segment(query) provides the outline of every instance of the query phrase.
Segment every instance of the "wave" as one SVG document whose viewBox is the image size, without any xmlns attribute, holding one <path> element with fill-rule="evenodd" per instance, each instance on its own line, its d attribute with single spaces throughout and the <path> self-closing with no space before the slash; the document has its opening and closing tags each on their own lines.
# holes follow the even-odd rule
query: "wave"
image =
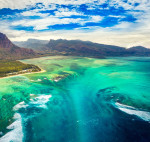
<svg viewBox="0 0 150 142">
<path fill-rule="evenodd" d="M 47 108 L 47 105 L 46 104 L 52 96 L 53 95 L 41 95 L 41 96 L 31 99 L 30 100 L 29 106 L 30 105 L 35 105 L 36 107 Z"/>
<path fill-rule="evenodd" d="M 17 112 L 14 116 L 14 119 L 16 119 L 16 121 L 12 123 L 12 124 L 7 127 L 7 129 L 12 130 L 6 134 L 2 137 L 0 138 L 0 142 L 11 142 L 9 141 L 16 142 L 22 142 L 23 140 L 23 133 L 21 119 L 22 119 L 20 114 L 18 113 Z"/>
<path fill-rule="evenodd" d="M 30 101 L 27 105 L 24 101 L 19 103 L 13 107 L 13 110 L 16 111 L 16 112 L 13 118 L 15 120 L 12 124 L 7 127 L 8 131 L 9 129 L 10 131 L 0 138 L 0 142 L 10 142 L 8 141 L 17 142 L 22 142 L 23 140 L 23 136 L 24 136 L 23 132 L 22 119 L 25 119 L 23 118 L 22 118 L 21 114 L 17 112 L 20 109 L 24 108 L 28 109 L 29 106 L 29 109 L 32 109 L 32 107 L 43 108 L 47 108 L 46 104 L 52 96 L 53 95 L 41 95 L 35 98 L 31 99 L 30 100 Z M 27 117 L 30 118 L 30 116 Z"/>
<path fill-rule="evenodd" d="M 118 103 L 117 101 L 114 105 L 115 107 L 124 112 L 131 115 L 134 115 L 145 121 L 150 121 L 150 112 L 139 110 L 133 107 Z"/>
<path fill-rule="evenodd" d="M 47 108 L 46 104 L 52 96 L 53 95 L 40 95 L 40 96 L 30 99 L 30 101 L 27 105 L 24 101 L 22 102 L 21 102 L 13 107 L 13 110 L 16 111 L 20 109 L 21 108 L 26 108 L 31 105 L 33 105 L 37 107 Z M 33 94 L 29 95 L 32 96 L 33 96 Z"/>
<path fill-rule="evenodd" d="M 16 111 L 20 109 L 21 108 L 25 108 L 29 105 L 25 104 L 25 102 L 24 101 L 19 103 L 13 107 L 13 111 Z"/>
</svg>

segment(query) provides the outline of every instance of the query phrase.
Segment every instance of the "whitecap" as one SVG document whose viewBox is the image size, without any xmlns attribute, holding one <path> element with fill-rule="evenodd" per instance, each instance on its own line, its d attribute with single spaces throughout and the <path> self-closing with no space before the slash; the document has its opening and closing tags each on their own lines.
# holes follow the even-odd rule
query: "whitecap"
<svg viewBox="0 0 150 142">
<path fill-rule="evenodd" d="M 21 108 L 25 108 L 29 105 L 25 104 L 24 100 L 23 102 L 21 102 L 14 106 L 13 109 L 15 111 L 19 110 Z"/>
<path fill-rule="evenodd" d="M 31 105 L 36 105 L 36 107 L 39 107 L 46 108 L 46 104 L 52 96 L 53 95 L 40 95 L 40 96 L 30 99 L 30 101 L 27 105 L 24 101 L 19 103 L 13 107 L 13 111 L 16 111 L 20 109 L 21 108 L 26 108 L 30 105 L 33 104 Z M 35 94 L 30 94 L 30 96 L 33 96 Z"/>
<path fill-rule="evenodd" d="M 36 107 L 47 108 L 46 104 L 52 96 L 53 95 L 41 95 L 41 96 L 31 99 L 30 98 L 30 103 L 28 104 L 36 105 Z"/>
<path fill-rule="evenodd" d="M 9 141 L 16 142 L 22 142 L 23 140 L 23 133 L 22 129 L 21 116 L 19 113 L 16 113 L 14 116 L 14 118 L 17 118 L 15 122 L 14 122 L 6 128 L 12 130 L 6 134 L 2 137 L 0 138 L 0 142 L 11 142 Z"/>
<path fill-rule="evenodd" d="M 150 112 L 139 110 L 131 106 L 126 106 L 128 105 L 121 104 L 117 102 L 114 104 L 115 107 L 124 112 L 131 115 L 135 115 L 142 119 L 146 121 L 150 121 Z"/>
</svg>

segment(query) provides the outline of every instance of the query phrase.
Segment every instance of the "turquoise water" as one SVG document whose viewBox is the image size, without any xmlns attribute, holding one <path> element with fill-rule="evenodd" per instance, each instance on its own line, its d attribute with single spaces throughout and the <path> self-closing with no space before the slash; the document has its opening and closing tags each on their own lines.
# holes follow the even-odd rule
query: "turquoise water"
<svg viewBox="0 0 150 142">
<path fill-rule="evenodd" d="M 14 142 L 64 142 L 135 142 L 150 142 L 150 69 L 150 58 L 143 58 L 135 57 L 121 58 L 99 59 L 72 57 L 54 56 L 56 57 L 45 57 L 26 60 L 22 62 L 36 64 L 47 72 L 29 74 L 21 76 L 17 76 L 8 78 L 0 79 L 0 128 L 1 142 L 13 141 Z"/>
</svg>

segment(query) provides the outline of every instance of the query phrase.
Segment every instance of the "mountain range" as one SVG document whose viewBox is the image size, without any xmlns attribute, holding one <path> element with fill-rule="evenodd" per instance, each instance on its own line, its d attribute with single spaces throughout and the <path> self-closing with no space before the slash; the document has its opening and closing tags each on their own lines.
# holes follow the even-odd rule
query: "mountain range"
<svg viewBox="0 0 150 142">
<path fill-rule="evenodd" d="M 52 55 L 64 55 L 90 57 L 99 58 L 112 57 L 116 57 L 135 56 L 150 56 L 150 49 L 146 48 L 142 46 L 137 46 L 129 48 L 126 48 L 117 46 L 109 45 L 94 43 L 89 41 L 73 40 L 66 40 L 62 39 L 54 40 L 51 39 L 50 41 L 45 40 L 29 39 L 27 41 L 21 42 L 16 42 L 12 43 L 7 37 L 4 33 L 0 33 L 0 59 L 9 59 L 14 60 L 28 58 L 43 56 Z M 22 48 L 19 47 L 24 47 Z"/>
<path fill-rule="evenodd" d="M 68 55 L 79 56 L 96 57 L 101 58 L 111 56 L 150 56 L 150 49 L 146 48 L 142 46 L 137 46 L 129 48 L 126 48 L 117 46 L 109 45 L 94 43 L 89 41 L 73 40 L 66 40 L 62 39 L 46 41 L 47 40 L 36 40 L 30 39 L 24 42 L 16 42 L 17 45 L 32 49 L 39 53 L 45 54 L 58 55 Z"/>
</svg>

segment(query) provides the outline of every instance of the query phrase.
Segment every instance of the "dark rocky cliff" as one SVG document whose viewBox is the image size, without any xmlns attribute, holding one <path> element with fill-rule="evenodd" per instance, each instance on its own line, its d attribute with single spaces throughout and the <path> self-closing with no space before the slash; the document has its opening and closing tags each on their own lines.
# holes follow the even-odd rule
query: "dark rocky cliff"
<svg viewBox="0 0 150 142">
<path fill-rule="evenodd" d="M 36 55 L 36 53 L 31 49 L 21 48 L 17 46 L 10 41 L 5 34 L 1 33 L 0 34 L 0 59 L 8 59 L 12 60 L 21 59 L 35 57 Z"/>
</svg>

